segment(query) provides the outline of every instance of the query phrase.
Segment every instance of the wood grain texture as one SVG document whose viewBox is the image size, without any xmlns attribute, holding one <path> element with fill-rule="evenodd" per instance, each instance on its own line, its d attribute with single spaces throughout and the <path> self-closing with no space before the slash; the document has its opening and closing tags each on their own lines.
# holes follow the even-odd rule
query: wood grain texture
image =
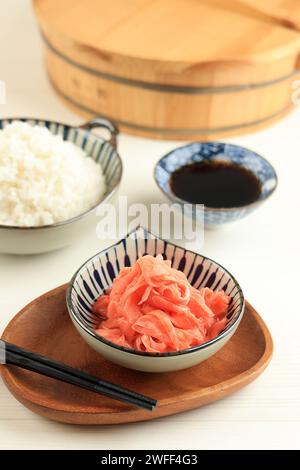
<svg viewBox="0 0 300 470">
<path fill-rule="evenodd" d="M 72 107 L 81 115 L 90 117 L 99 114 L 115 122 L 122 131 L 133 134 L 166 139 L 174 138 L 186 140 L 191 139 L 210 139 L 214 136 L 225 136 L 248 131 L 256 127 L 262 127 L 287 111 L 292 105 L 291 95 L 294 91 L 291 85 L 295 77 L 286 80 L 261 89 L 245 89 L 238 92 L 212 94 L 184 95 L 179 93 L 155 92 L 137 87 L 128 94 L 128 85 L 119 84 L 100 78 L 91 78 L 83 71 L 76 71 L 76 80 L 72 72 L 72 66 L 66 65 L 63 69 L 57 66 L 60 59 L 50 54 L 47 57 L 47 68 L 51 83 L 57 93 Z M 168 117 L 166 120 L 166 110 L 168 110 Z M 130 108 L 132 113 L 127 115 Z M 208 112 L 199 112 L 206 109 Z M 139 105 L 144 102 L 144 106 Z"/>
<path fill-rule="evenodd" d="M 288 28 L 300 31 L 300 10 L 297 8 L 295 8 L 295 0 L 269 0 L 266 2 L 259 0 L 238 0 L 238 2 L 251 9 L 255 13 L 264 15 L 265 18 L 271 19 L 275 21 L 279 24 Z"/>
<path fill-rule="evenodd" d="M 34 0 L 35 10 L 41 24 L 78 43 L 112 55 L 118 55 L 132 59 L 152 60 L 158 62 L 193 64 L 228 60 L 269 58 L 299 50 L 299 36 L 295 31 L 248 16 L 244 13 L 228 7 L 231 3 L 212 0 L 113 0 L 84 0 Z M 299 3 L 295 0 L 292 3 L 295 10 L 299 9 Z"/>
<path fill-rule="evenodd" d="M 146 412 L 61 382 L 10 366 L 2 366 L 1 373 L 6 386 L 17 399 L 32 411 L 48 418 L 66 423 L 81 424 L 111 424 L 149 420 L 195 408 L 220 399 L 230 394 L 251 382 L 263 371 L 271 359 L 273 347 L 270 334 L 262 319 L 248 303 L 245 315 L 237 332 L 225 347 L 209 360 L 190 369 L 174 373 L 162 374 L 148 374 L 122 368 L 111 363 L 89 348 L 75 330 L 69 318 L 65 303 L 66 284 L 45 294 L 26 306 L 9 324 L 3 334 L 3 339 L 53 358 L 103 378 L 152 396 L 158 399 L 157 409 L 153 412 Z"/>
<path fill-rule="evenodd" d="M 284 112 L 291 104 L 291 83 L 296 77 L 300 47 L 300 33 L 287 25 L 287 20 L 278 18 L 278 5 L 274 6 L 274 16 L 249 0 L 207 0 L 203 1 L 187 0 L 113 0 L 86 0 L 34 0 L 35 11 L 40 25 L 44 43 L 46 67 L 51 81 L 65 99 L 72 102 L 75 109 L 93 114 L 106 116 L 114 121 L 126 132 L 160 138 L 193 139 L 241 133 L 265 125 Z M 284 12 L 300 12 L 300 2 L 290 0 Z"/>
</svg>

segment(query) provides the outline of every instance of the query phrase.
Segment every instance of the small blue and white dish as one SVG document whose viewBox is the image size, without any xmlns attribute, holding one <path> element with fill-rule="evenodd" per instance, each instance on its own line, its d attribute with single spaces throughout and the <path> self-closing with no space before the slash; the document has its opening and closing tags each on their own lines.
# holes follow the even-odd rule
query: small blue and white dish
<svg viewBox="0 0 300 470">
<path fill-rule="evenodd" d="M 224 224 L 238 220 L 248 215 L 262 204 L 276 189 L 278 181 L 276 173 L 274 169 L 270 163 L 260 155 L 246 148 L 236 145 L 217 142 L 193 143 L 177 148 L 161 158 L 155 166 L 154 175 L 155 180 L 158 186 L 161 190 L 169 199 L 173 203 L 180 204 L 186 214 L 203 223 L 203 207 L 196 204 L 193 205 L 193 210 L 184 208 L 184 206 L 187 202 L 177 197 L 172 190 L 170 183 L 173 173 L 181 167 L 199 162 L 216 161 L 229 162 L 244 168 L 252 173 L 258 180 L 260 184 L 260 193 L 258 198 L 254 202 L 240 207 L 218 208 L 205 206 L 204 213 L 204 223 L 207 228 L 217 228 Z"/>
<path fill-rule="evenodd" d="M 207 359 L 223 347 L 235 332 L 243 316 L 245 304 L 244 296 L 241 288 L 235 279 L 226 269 L 216 262 L 199 254 L 189 251 L 157 237 L 142 227 L 138 227 L 114 245 L 97 254 L 82 265 L 72 278 L 67 293 L 67 306 L 72 322 L 82 337 L 92 348 L 111 361 L 128 368 L 149 372 L 168 372 L 191 367 Z M 214 290 L 224 290 L 231 298 L 228 313 L 228 323 L 225 329 L 215 338 L 198 346 L 176 352 L 164 353 L 158 353 L 142 352 L 117 345 L 96 334 L 95 330 L 99 324 L 99 317 L 92 312 L 92 306 L 98 297 L 110 287 L 114 279 L 124 266 L 132 266 L 138 258 L 146 254 L 155 255 L 161 254 L 165 259 L 169 259 L 173 267 L 185 273 L 191 285 L 197 289 L 208 287 Z"/>
<path fill-rule="evenodd" d="M 0 120 L 0 130 L 15 120 L 26 122 L 32 126 L 36 125 L 48 128 L 55 135 L 61 135 L 63 140 L 71 142 L 85 151 L 87 158 L 92 158 L 102 169 L 106 184 L 106 191 L 104 195 L 95 206 L 73 218 L 49 225 L 28 227 L 0 225 L 0 252 L 10 254 L 34 254 L 52 251 L 69 245 L 81 237 L 84 232 L 91 229 L 96 223 L 95 213 L 100 204 L 111 202 L 116 198 L 122 176 L 122 162 L 116 147 L 117 128 L 110 121 L 99 117 L 77 127 L 54 121 L 26 118 L 9 118 Z M 96 128 L 103 129 L 110 134 L 107 140 L 91 131 Z"/>
</svg>

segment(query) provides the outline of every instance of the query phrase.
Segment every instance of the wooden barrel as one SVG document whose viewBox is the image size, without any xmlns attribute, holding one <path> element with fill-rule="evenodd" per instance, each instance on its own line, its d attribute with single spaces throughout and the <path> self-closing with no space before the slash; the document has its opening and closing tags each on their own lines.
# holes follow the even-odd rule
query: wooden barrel
<svg viewBox="0 0 300 470">
<path fill-rule="evenodd" d="M 292 108 L 293 82 L 297 79 L 300 45 L 300 0 L 268 0 L 268 9 L 256 0 L 34 0 L 34 7 L 39 23 L 44 45 L 46 66 L 51 83 L 63 101 L 84 116 L 101 115 L 115 122 L 125 132 L 151 137 L 173 139 L 208 139 L 250 131 L 268 125 Z"/>
</svg>

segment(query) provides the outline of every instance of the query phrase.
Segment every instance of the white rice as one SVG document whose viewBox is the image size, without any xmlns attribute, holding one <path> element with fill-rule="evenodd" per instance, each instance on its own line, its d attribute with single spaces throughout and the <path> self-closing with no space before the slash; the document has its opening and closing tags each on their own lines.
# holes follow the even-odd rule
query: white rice
<svg viewBox="0 0 300 470">
<path fill-rule="evenodd" d="M 87 158 L 85 152 L 74 144 L 63 140 L 61 136 L 52 134 L 47 128 L 39 126 L 32 126 L 22 121 L 15 121 L 0 131 L 0 224 L 26 227 L 47 225 L 67 220 L 88 210 L 97 204 L 101 199 L 105 191 L 105 180 L 100 165 L 94 162 L 93 158 Z"/>
</svg>

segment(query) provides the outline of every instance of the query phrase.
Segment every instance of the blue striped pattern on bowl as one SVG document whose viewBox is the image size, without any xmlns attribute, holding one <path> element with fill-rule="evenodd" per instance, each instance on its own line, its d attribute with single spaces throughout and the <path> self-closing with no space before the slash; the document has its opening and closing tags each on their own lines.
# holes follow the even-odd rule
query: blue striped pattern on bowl
<svg viewBox="0 0 300 470">
<path fill-rule="evenodd" d="M 223 289 L 232 299 L 229 309 L 228 316 L 230 320 L 225 330 L 221 335 L 230 329 L 242 315 L 244 307 L 244 296 L 238 283 L 228 271 L 216 262 L 199 254 L 184 249 L 157 237 L 140 226 L 114 245 L 96 255 L 85 263 L 76 273 L 71 281 L 67 295 L 67 303 L 70 314 L 77 323 L 86 331 L 96 338 L 119 349 L 127 350 L 95 335 L 94 329 L 99 325 L 99 318 L 92 313 L 91 308 L 96 299 L 108 289 L 119 272 L 125 266 L 132 266 L 140 256 L 147 254 L 155 256 L 161 253 L 165 259 L 170 259 L 173 267 L 184 272 L 190 282 L 195 288 L 208 287 L 214 290 Z M 175 353 L 153 353 L 156 356 L 178 354 L 182 351 Z M 140 353 L 148 355 L 152 353 Z"/>
</svg>

